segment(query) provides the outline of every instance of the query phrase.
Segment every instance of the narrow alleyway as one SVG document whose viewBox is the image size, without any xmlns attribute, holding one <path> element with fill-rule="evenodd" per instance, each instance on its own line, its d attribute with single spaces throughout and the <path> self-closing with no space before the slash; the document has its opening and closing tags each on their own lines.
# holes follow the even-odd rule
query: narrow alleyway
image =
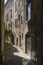
<svg viewBox="0 0 43 65">
<path fill-rule="evenodd" d="M 13 54 L 15 53 L 21 53 L 19 52 L 21 51 L 16 48 L 11 44 L 5 44 L 5 63 L 4 61 L 3 65 L 34 65 L 34 63 L 27 58 L 25 56 L 24 58 L 25 54 L 24 53 L 24 57 L 23 55 L 23 52 L 21 52 L 22 56 L 18 55 L 20 56 L 16 55 Z"/>
</svg>

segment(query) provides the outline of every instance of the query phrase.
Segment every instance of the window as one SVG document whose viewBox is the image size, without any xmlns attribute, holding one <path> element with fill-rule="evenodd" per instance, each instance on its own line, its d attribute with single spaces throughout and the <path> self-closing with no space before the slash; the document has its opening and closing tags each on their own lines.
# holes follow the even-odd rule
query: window
<svg viewBox="0 0 43 65">
<path fill-rule="evenodd" d="M 19 20 L 15 19 L 15 28 L 18 28 L 18 21 Z"/>
<path fill-rule="evenodd" d="M 8 27 L 11 31 L 12 27 L 12 23 L 11 21 L 8 25 Z"/>
<path fill-rule="evenodd" d="M 9 28 L 13 27 L 12 26 L 12 22 L 9 23 Z"/>
<path fill-rule="evenodd" d="M 6 21 L 8 21 L 8 12 L 6 16 Z"/>
<path fill-rule="evenodd" d="M 21 35 L 19 37 L 20 39 L 20 41 L 19 44 L 21 48 Z"/>
<path fill-rule="evenodd" d="M 17 39 L 16 42 L 17 40 L 16 44 L 18 47 L 18 37 Z"/>
<path fill-rule="evenodd" d="M 23 32 L 22 34 L 22 41 L 23 39 Z"/>
<path fill-rule="evenodd" d="M 18 16 L 19 22 L 20 20 L 20 13 Z"/>
<path fill-rule="evenodd" d="M 28 6 L 28 22 L 31 18 L 31 3 L 29 3 Z"/>
<path fill-rule="evenodd" d="M 17 10 L 17 0 L 16 0 L 15 5 L 15 13 Z"/>
<path fill-rule="evenodd" d="M 10 26 L 12 27 L 12 22 L 10 22 Z"/>
<path fill-rule="evenodd" d="M 21 17 L 21 25 L 22 23 L 22 15 Z"/>
<path fill-rule="evenodd" d="M 11 14 L 10 18 L 12 18 L 12 10 L 11 8 L 10 13 Z"/>
</svg>

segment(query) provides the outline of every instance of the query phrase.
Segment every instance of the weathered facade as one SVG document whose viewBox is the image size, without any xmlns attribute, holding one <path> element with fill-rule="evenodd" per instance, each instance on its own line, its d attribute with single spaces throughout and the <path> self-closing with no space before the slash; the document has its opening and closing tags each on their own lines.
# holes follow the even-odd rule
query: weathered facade
<svg viewBox="0 0 43 65">
<path fill-rule="evenodd" d="M 11 37 L 11 42 L 14 42 L 13 38 L 14 40 L 14 35 L 15 23 L 14 24 L 15 20 L 15 7 L 14 3 L 15 5 L 14 0 L 9 0 L 11 1 L 7 0 L 7 1 L 4 7 L 4 19 L 6 26 L 5 25 L 6 30 L 10 31 L 9 32 L 9 36 Z"/>
<path fill-rule="evenodd" d="M 17 16 L 17 18 L 15 19 L 15 23 L 16 25 L 15 26 L 17 27 L 15 29 L 16 29 L 15 34 L 16 37 L 15 37 L 15 44 L 18 46 L 25 52 L 25 36 L 28 31 L 28 27 L 27 27 L 27 21 L 26 21 L 26 1 L 24 0 L 23 1 L 19 0 L 17 1 L 17 0 L 14 2 L 19 5 L 18 6 L 17 5 L 14 6 L 17 7 L 17 10 L 16 10 L 16 15 L 15 15 L 15 18 Z M 16 21 L 17 20 L 17 21 Z"/>
<path fill-rule="evenodd" d="M 26 39 L 31 39 L 31 42 L 28 40 L 28 42 L 27 42 L 27 40 L 26 40 L 26 54 L 29 51 L 31 55 L 31 59 L 36 62 L 35 63 L 36 65 L 43 65 L 43 61 L 42 60 L 43 59 L 43 31 L 42 30 L 43 29 L 43 22 L 42 21 L 43 21 L 43 5 L 42 5 L 42 0 L 41 1 L 40 0 L 37 0 L 37 1 L 36 0 L 30 0 L 31 3 L 31 18 L 30 21 L 28 21 L 28 29 L 29 29 L 28 33 L 26 34 Z M 28 47 L 28 49 L 27 49 L 27 45 L 29 41 L 31 44 L 28 45 L 28 46 L 30 46 L 30 47 Z M 29 1 L 27 0 L 27 5 L 28 5 Z M 30 51 L 28 49 L 30 49 Z M 28 19 L 28 18 L 27 18 Z"/>
<path fill-rule="evenodd" d="M 10 24 L 12 22 L 11 26 L 12 24 L 12 32 L 14 36 L 14 44 L 18 46 L 22 49 L 23 49 L 24 53 L 25 51 L 25 36 L 28 31 L 28 28 L 26 18 L 26 1 L 24 0 L 23 1 L 19 0 L 11 0 L 7 2 L 5 6 L 5 22 L 8 24 Z M 12 8 L 12 18 L 10 18 L 11 15 L 10 11 Z M 7 26 L 8 29 L 11 27 Z M 6 16 L 7 14 L 7 17 Z M 6 19 L 7 18 L 7 21 Z"/>
<path fill-rule="evenodd" d="M 13 9 L 12 12 L 13 10 L 13 18 L 12 16 L 13 20 L 14 25 L 13 23 L 12 27 L 13 25 L 12 30 L 12 31 L 14 35 L 14 41 L 15 45 L 20 47 L 23 51 L 29 55 L 31 59 L 37 63 L 37 64 L 42 65 L 43 65 L 43 60 L 42 62 L 43 56 L 43 21 L 42 23 L 43 19 L 43 15 L 42 12 L 43 14 L 42 6 L 43 2 L 42 4 L 42 0 L 41 1 L 39 0 L 35 1 L 37 0 L 14 0 L 13 4 L 14 3 L 13 7 L 12 5 Z M 29 14 L 28 10 L 28 6 L 31 2 L 31 15 L 29 16 L 31 16 L 28 20 L 28 12 Z M 10 8 L 9 7 L 9 9 L 10 9 Z"/>
<path fill-rule="evenodd" d="M 9 30 L 12 30 L 13 31 L 14 19 L 14 0 L 9 0 L 11 1 L 8 0 L 5 5 L 4 8 L 4 20 L 7 26 L 8 31 Z"/>
</svg>

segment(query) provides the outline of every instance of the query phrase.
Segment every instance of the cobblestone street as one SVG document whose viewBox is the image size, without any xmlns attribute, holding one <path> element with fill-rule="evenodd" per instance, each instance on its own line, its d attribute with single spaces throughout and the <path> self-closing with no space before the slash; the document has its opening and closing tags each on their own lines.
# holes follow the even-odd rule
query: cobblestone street
<svg viewBox="0 0 43 65">
<path fill-rule="evenodd" d="M 28 59 L 27 59 L 23 57 L 18 56 L 13 54 L 15 51 L 15 53 L 19 52 L 17 53 L 21 52 L 17 50 L 13 45 L 9 44 L 8 44 L 6 45 L 5 46 L 5 62 L 1 65 L 34 65 L 33 62 Z"/>
</svg>

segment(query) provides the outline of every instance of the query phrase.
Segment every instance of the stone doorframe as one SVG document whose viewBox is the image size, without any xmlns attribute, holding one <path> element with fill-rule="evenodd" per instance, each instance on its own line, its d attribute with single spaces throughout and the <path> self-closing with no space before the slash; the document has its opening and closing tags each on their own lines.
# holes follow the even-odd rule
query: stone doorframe
<svg viewBox="0 0 43 65">
<path fill-rule="evenodd" d="M 27 53 L 27 37 L 35 37 L 35 35 L 31 33 L 27 32 L 29 33 L 26 33 L 25 38 L 25 53 Z"/>
</svg>

